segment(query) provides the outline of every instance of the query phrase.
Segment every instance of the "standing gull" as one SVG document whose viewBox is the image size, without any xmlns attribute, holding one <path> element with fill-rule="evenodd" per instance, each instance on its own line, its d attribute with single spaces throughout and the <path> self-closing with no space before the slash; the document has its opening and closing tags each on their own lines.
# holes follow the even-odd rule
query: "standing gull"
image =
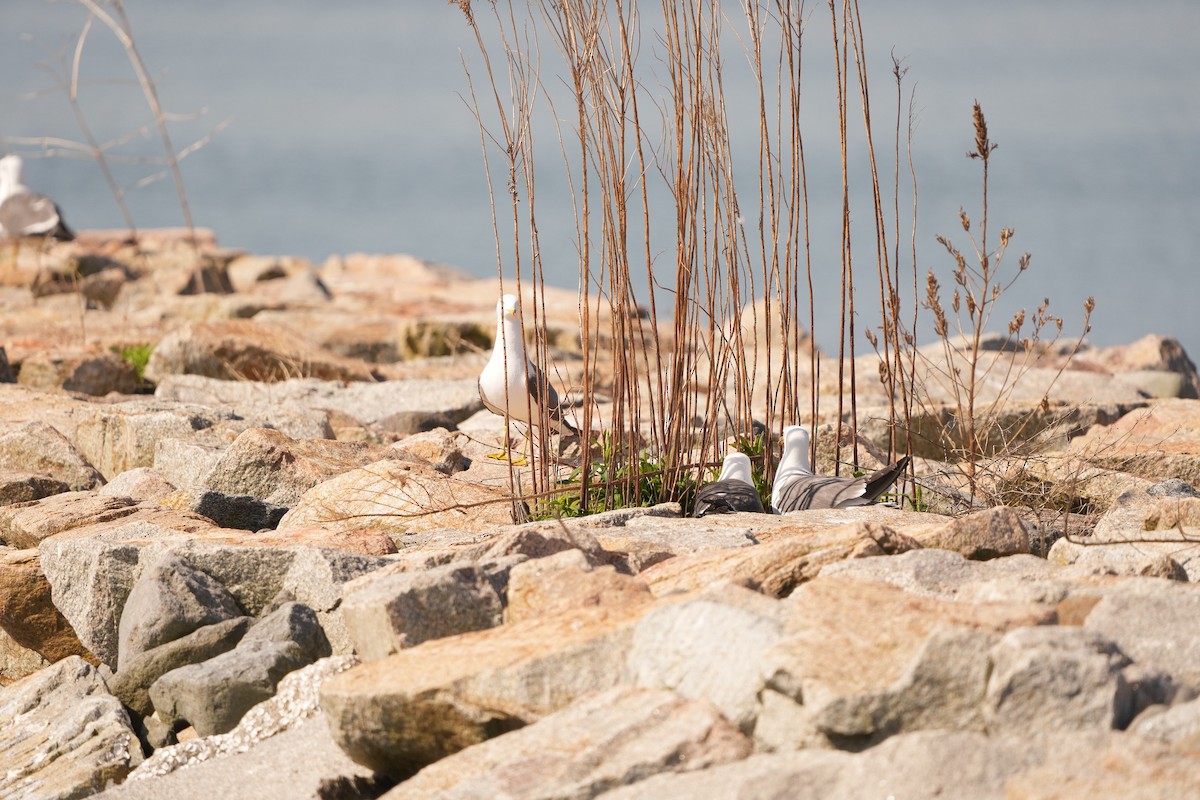
<svg viewBox="0 0 1200 800">
<path fill-rule="evenodd" d="M 869 475 L 853 478 L 813 475 L 809 459 L 810 436 L 806 428 L 799 426 L 789 426 L 783 430 L 783 452 L 774 481 L 771 497 L 772 511 L 779 513 L 814 508 L 843 508 L 873 503 L 891 486 L 904 471 L 909 461 L 908 456 Z"/>
<path fill-rule="evenodd" d="M 716 481 L 704 484 L 697 490 L 692 517 L 700 517 L 710 514 L 732 513 L 740 511 L 766 513 L 752 477 L 750 458 L 745 454 L 734 450 L 725 456 L 721 473 Z"/>
<path fill-rule="evenodd" d="M 539 426 L 545 421 L 551 431 L 564 435 L 578 434 L 576 428 L 565 419 L 557 393 L 540 368 L 529 360 L 526 354 L 520 318 L 519 302 L 516 296 L 505 293 L 497 303 L 497 328 L 495 344 L 490 358 L 479 377 L 478 386 L 480 397 L 486 407 L 494 413 L 528 425 Z M 504 440 L 505 450 L 488 456 L 495 458 L 507 458 L 509 454 L 508 427 L 506 419 Z"/>
<path fill-rule="evenodd" d="M 22 162 L 19 156 L 11 154 L 0 159 L 0 235 L 6 235 L 18 239 L 24 237 L 39 237 L 67 241 L 74 239 L 74 234 L 63 221 L 60 209 L 50 198 L 32 191 L 21 183 Z"/>
</svg>

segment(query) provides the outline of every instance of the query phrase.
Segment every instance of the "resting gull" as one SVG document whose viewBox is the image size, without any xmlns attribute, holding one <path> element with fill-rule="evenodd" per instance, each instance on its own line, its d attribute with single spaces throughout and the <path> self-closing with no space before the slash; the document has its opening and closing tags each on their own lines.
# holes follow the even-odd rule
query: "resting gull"
<svg viewBox="0 0 1200 800">
<path fill-rule="evenodd" d="M 540 368 L 529 360 L 526 353 L 521 325 L 519 299 L 514 295 L 504 294 L 497 303 L 497 331 L 493 351 L 478 380 L 480 398 L 489 410 L 508 419 L 536 426 L 546 423 L 551 431 L 564 435 L 573 435 L 579 432 L 565 417 L 557 393 Z M 509 448 L 506 422 L 505 451 L 489 455 L 495 458 L 507 458 Z"/>
<path fill-rule="evenodd" d="M 7 235 L 15 238 L 30 237 L 40 237 L 66 241 L 74 240 L 74 234 L 63 221 L 60 209 L 50 198 L 32 191 L 21 183 L 22 162 L 19 156 L 10 154 L 0 159 L 0 235 Z"/>
<path fill-rule="evenodd" d="M 854 478 L 814 475 L 810 466 L 809 453 L 810 438 L 808 430 L 801 426 L 787 426 L 783 432 L 783 453 L 776 473 L 771 496 L 772 511 L 779 513 L 814 508 L 842 508 L 873 503 L 891 486 L 904 471 L 909 461 L 908 456 L 871 474 Z"/>
<path fill-rule="evenodd" d="M 740 511 L 766 513 L 752 476 L 750 459 L 746 454 L 733 450 L 725 456 L 721 473 L 716 481 L 704 484 L 697 490 L 692 517 L 700 517 L 710 514 L 732 513 Z"/>
</svg>

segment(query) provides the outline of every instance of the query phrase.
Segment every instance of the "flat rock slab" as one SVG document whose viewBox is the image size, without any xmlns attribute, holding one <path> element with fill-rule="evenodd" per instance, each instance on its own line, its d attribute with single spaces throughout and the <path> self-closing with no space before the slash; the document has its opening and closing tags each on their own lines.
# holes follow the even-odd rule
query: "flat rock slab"
<svg viewBox="0 0 1200 800">
<path fill-rule="evenodd" d="M 1194 689 L 1200 689 L 1200 587 L 1190 583 L 1183 583 L 1153 578 L 1130 578 L 1109 589 L 1087 616 L 1083 626 L 1116 643 L 1123 653 L 1135 662 L 1165 670 L 1177 681 Z"/>
<path fill-rule="evenodd" d="M 717 581 L 734 581 L 774 597 L 786 597 L 801 584 L 816 577 L 823 567 L 849 558 L 900 552 L 918 545 L 913 541 L 876 521 L 860 521 L 796 532 L 777 526 L 764 544 L 736 549 L 704 552 L 672 558 L 650 566 L 639 575 L 658 597 L 676 592 L 697 590 Z"/>
<path fill-rule="evenodd" d="M 0 691 L 0 751 L 5 769 L 0 770 L 0 794 L 8 800 L 73 800 L 102 790 L 111 782 L 119 782 L 143 760 L 141 746 L 119 701 L 108 692 L 98 671 L 77 656 L 71 656 Z"/>
<path fill-rule="evenodd" d="M 823 736 L 834 742 L 856 742 L 860 745 L 900 731 L 935 728 L 983 730 L 981 707 L 990 666 L 987 650 L 1010 628 L 1051 623 L 1056 619 L 1054 607 L 1024 603 L 948 601 L 912 595 L 887 584 L 821 576 L 803 586 L 784 602 L 784 631 L 780 641 L 768 650 L 762 661 L 762 674 L 767 677 L 757 735 L 800 736 L 790 746 L 819 742 Z"/>
<path fill-rule="evenodd" d="M 728 798 L 787 798 L 791 800 L 859 800 L 876 797 L 911 798 L 953 797 L 957 800 L 1004 800 L 1006 781 L 1035 763 L 1039 754 L 1018 740 L 995 739 L 976 732 L 920 731 L 895 735 L 879 745 L 861 753 L 817 749 L 786 753 L 754 755 L 744 760 L 696 771 L 663 774 L 599 795 L 603 800 L 724 800 Z"/>
<path fill-rule="evenodd" d="M 425 768 L 384 796 L 386 800 L 414 800 L 445 795 L 463 798 L 503 798 L 591 797 L 606 789 L 636 781 L 646 774 L 696 770 L 746 757 L 751 751 L 751 742 L 707 703 L 684 700 L 671 692 L 622 687 L 586 697 L 526 727 L 459 751 Z"/>
<path fill-rule="evenodd" d="M 176 375 L 161 380 L 155 394 L 159 398 L 191 403 L 226 405 L 241 408 L 278 404 L 339 411 L 365 424 L 385 425 L 389 417 L 397 414 L 417 412 L 444 413 L 456 424 L 483 408 L 475 379 L 414 379 L 365 383 L 292 378 L 269 384 L 250 380 L 218 380 L 197 375 Z"/>
<path fill-rule="evenodd" d="M 331 680 L 322 688 L 321 707 L 329 718 L 335 741 L 357 762 L 402 778 L 445 756 L 550 714 L 585 694 L 618 685 L 633 626 L 648 606 L 642 604 L 628 607 L 589 609 L 428 642 L 381 660 L 363 664 Z"/>
</svg>

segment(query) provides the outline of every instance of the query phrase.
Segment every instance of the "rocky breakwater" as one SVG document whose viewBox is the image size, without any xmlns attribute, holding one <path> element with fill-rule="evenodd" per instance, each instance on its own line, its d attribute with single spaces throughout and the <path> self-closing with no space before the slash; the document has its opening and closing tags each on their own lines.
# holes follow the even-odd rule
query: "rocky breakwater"
<svg viewBox="0 0 1200 800">
<path fill-rule="evenodd" d="M 486 461 L 500 428 L 480 407 L 473 380 L 485 358 L 498 287 L 400 257 L 345 257 L 316 270 L 300 260 L 251 257 L 207 247 L 204 271 L 184 268 L 171 236 L 151 237 L 139 253 L 96 235 L 50 254 L 50 266 L 20 264 L 1 291 L 0 339 L 13 381 L 0 382 L 0 796 L 7 798 L 702 798 L 752 797 L 1169 798 L 1200 796 L 1200 492 L 1200 409 L 1191 362 L 1167 339 L 1096 351 L 1062 389 L 1069 394 L 1107 387 L 1097 404 L 1072 396 L 1075 430 L 1034 477 L 1050 484 L 1068 467 L 1091 516 L 1058 540 L 1034 508 L 1000 506 L 954 516 L 884 507 L 690 519 L 670 504 L 569 520 L 514 523 L 507 468 Z M 96 377 L 130 365 L 129 346 L 153 346 L 133 393 Z M 45 271 L 56 263 L 92 280 L 95 297 Z M 570 365 L 570 337 L 563 332 L 558 353 Z"/>
</svg>

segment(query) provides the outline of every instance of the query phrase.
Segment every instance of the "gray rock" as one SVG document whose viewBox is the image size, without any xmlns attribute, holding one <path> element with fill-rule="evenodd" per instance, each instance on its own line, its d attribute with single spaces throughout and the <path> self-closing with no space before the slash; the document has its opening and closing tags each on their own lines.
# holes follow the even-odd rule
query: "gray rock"
<svg viewBox="0 0 1200 800">
<path fill-rule="evenodd" d="M 191 490 L 203 487 L 206 479 L 212 472 L 228 445 L 207 437 L 195 437 L 183 438 L 167 436 L 161 439 L 156 443 L 153 454 L 153 469 L 171 484 L 181 490 Z"/>
<path fill-rule="evenodd" d="M 104 480 L 100 473 L 76 447 L 58 430 L 45 422 L 33 421 L 16 430 L 0 436 L 0 468 L 16 471 L 37 473 L 66 483 L 72 491 L 89 490 L 103 484 Z"/>
<path fill-rule="evenodd" d="M 754 667 L 762 662 L 768 649 L 780 640 L 782 632 L 781 612 L 778 602 L 750 590 L 735 586 L 723 586 L 709 591 L 694 599 L 665 605 L 652 610 L 636 625 L 625 671 L 625 680 L 635 685 L 658 689 L 669 689 L 683 697 L 706 700 L 717 708 L 730 721 L 747 731 L 751 730 L 757 713 L 757 698 L 766 678 Z"/>
<path fill-rule="evenodd" d="M 165 775 L 183 767 L 188 767 L 243 752 L 272 737 L 296 727 L 317 715 L 319 706 L 318 689 L 330 678 L 358 663 L 351 655 L 324 659 L 287 675 L 280 683 L 275 696 L 250 710 L 232 731 L 225 734 L 193 739 L 158 750 L 138 767 L 129 777 L 128 784 Z"/>
<path fill-rule="evenodd" d="M 208 660 L 235 647 L 250 628 L 251 617 L 237 617 L 200 628 L 182 637 L 147 650 L 128 659 L 109 683 L 110 690 L 125 705 L 142 716 L 150 715 L 153 710 L 148 688 L 161 676 L 180 667 Z"/>
<path fill-rule="evenodd" d="M 375 660 L 428 640 L 495 626 L 502 621 L 502 606 L 500 598 L 482 569 L 472 564 L 452 564 L 447 566 L 416 572 L 400 572 L 381 570 L 356 579 L 346 585 L 341 610 L 357 653 L 363 660 Z"/>
<path fill-rule="evenodd" d="M 299 406 L 340 411 L 365 424 L 374 424 L 403 412 L 425 412 L 445 415 L 454 423 L 460 422 L 482 408 L 475 379 L 439 380 L 412 379 L 372 383 L 332 381 L 298 378 L 267 384 L 261 382 L 240 380 L 218 380 L 197 375 L 171 375 L 159 381 L 155 396 L 187 403 L 227 404 L 239 409 L 268 402 L 281 406 Z"/>
<path fill-rule="evenodd" d="M 984 706 L 988 732 L 994 735 L 1028 736 L 1045 734 L 1053 736 L 1085 730 L 1107 730 L 1124 727 L 1131 717 L 1133 694 L 1122 673 L 1129 661 L 1112 642 L 1089 630 L 1059 626 L 1038 626 L 1010 631 L 991 649 L 992 671 L 989 678 Z"/>
<path fill-rule="evenodd" d="M 1087 616 L 1084 627 L 1116 643 L 1120 650 L 1135 662 L 1165 670 L 1180 684 L 1200 689 L 1200 594 L 1194 586 L 1160 579 L 1139 578 L 1127 580 L 1107 591 L 1102 599 Z"/>
<path fill-rule="evenodd" d="M 348 471 L 385 458 L 405 459 L 404 453 L 392 448 L 360 442 L 342 442 L 323 439 L 294 439 L 279 431 L 265 428 L 249 428 L 241 433 L 224 451 L 202 482 L 203 488 L 231 495 L 249 495 L 277 505 L 292 505 L 308 490 L 317 484 Z"/>
<path fill-rule="evenodd" d="M 68 657 L 0 691 L 0 747 L 4 768 L 0 772 L 0 795 L 12 800 L 73 800 L 102 790 L 111 782 L 119 782 L 143 760 L 140 744 L 119 701 L 108 692 L 98 671 L 77 656 Z"/>
<path fill-rule="evenodd" d="M 1176 742 L 1185 740 L 1196 741 L 1200 738 L 1200 699 L 1193 700 L 1168 708 L 1164 707 L 1157 713 L 1140 716 L 1129 728 L 1130 732 L 1147 739 L 1151 739 L 1166 742 Z"/>
<path fill-rule="evenodd" d="M 1004 800 L 1006 780 L 1037 762 L 1039 753 L 1018 740 L 995 739 L 976 732 L 942 731 L 920 731 L 897 735 L 862 753 L 822 750 L 755 755 L 743 760 L 698 771 L 658 775 L 598 796 L 604 800 L 724 800 L 728 798 L 795 800 L 861 800 L 865 798 L 954 798 L 958 800 Z"/>
<path fill-rule="evenodd" d="M 1043 559 L 1030 555 L 1017 555 L 985 561 L 970 560 L 959 553 L 940 549 L 917 549 L 896 555 L 846 559 L 825 566 L 819 574 L 830 577 L 838 576 L 885 582 L 917 595 L 950 599 L 975 593 L 980 585 L 992 581 L 1014 579 L 1032 584 L 1050 584 L 1057 569 Z M 1050 602 L 1058 602 L 1060 595 Z M 1065 595 L 1065 588 L 1059 591 Z"/>
<path fill-rule="evenodd" d="M 205 626 L 240 616 L 244 613 L 234 598 L 221 583 L 178 556 L 167 554 L 143 570 L 128 596 L 120 616 L 118 653 L 122 662 L 161 644 L 175 640 Z"/>
<path fill-rule="evenodd" d="M 228 425 L 236 420 L 230 412 L 198 406 L 163 402 L 152 399 L 139 399 L 98 407 L 76 425 L 75 444 L 106 479 L 125 471 L 138 467 L 155 466 L 155 450 L 160 441 L 168 438 L 191 439 L 199 435 L 202 441 L 206 438 L 204 432 L 218 425 Z"/>
<path fill-rule="evenodd" d="M 329 654 L 329 646 L 311 609 L 296 603 L 286 603 L 254 626 L 234 649 L 198 664 L 181 667 L 165 674 L 151 685 L 149 692 L 157 717 L 177 727 L 187 722 L 202 736 L 230 731 L 252 707 L 272 696 L 283 677 Z"/>
<path fill-rule="evenodd" d="M 139 572 L 140 547 L 132 544 L 112 543 L 93 538 L 71 539 L 52 537 L 39 547 L 41 565 L 51 586 L 54 603 L 76 632 L 81 642 L 103 662 L 111 665 L 117 663 L 119 616 Z"/>
<path fill-rule="evenodd" d="M 670 692 L 623 687 L 587 697 L 526 727 L 460 751 L 425 768 L 384 796 L 388 800 L 401 800 L 447 796 L 462 798 L 507 798 L 514 800 L 557 797 L 590 798 L 607 789 L 632 783 L 649 774 L 698 770 L 747 757 L 751 742 L 707 703 L 685 700 Z"/>
<path fill-rule="evenodd" d="M 326 800 L 330 798 L 355 798 L 376 797 L 383 788 L 371 771 L 354 763 L 333 743 L 325 719 L 318 713 L 293 727 L 255 745 L 243 752 L 233 751 L 219 758 L 199 763 L 163 776 L 128 781 L 97 796 L 95 800 L 213 800 L 217 798 L 236 798 L 240 800 Z"/>
<path fill-rule="evenodd" d="M 310 663 L 331 655 L 329 643 L 314 611 L 305 604 L 292 601 L 284 603 L 252 625 L 239 646 L 252 646 L 258 643 L 271 643 L 294 644 Z"/>
</svg>

